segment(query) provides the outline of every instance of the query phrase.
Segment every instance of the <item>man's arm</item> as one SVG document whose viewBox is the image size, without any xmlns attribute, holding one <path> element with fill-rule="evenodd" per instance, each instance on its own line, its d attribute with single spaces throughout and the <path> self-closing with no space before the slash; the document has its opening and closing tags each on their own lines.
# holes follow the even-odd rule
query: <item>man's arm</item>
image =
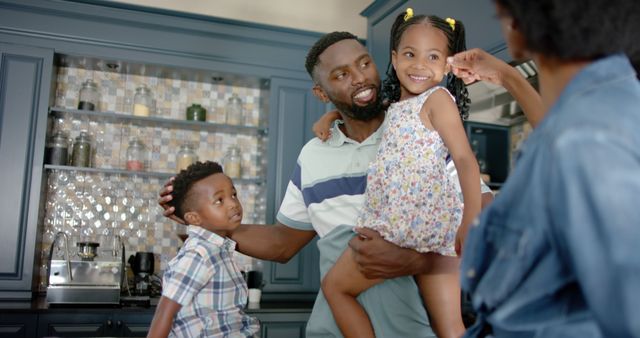
<svg viewBox="0 0 640 338">
<path fill-rule="evenodd" d="M 285 263 L 296 254 L 315 237 L 316 231 L 297 230 L 278 222 L 272 225 L 243 224 L 234 231 L 231 237 L 237 244 L 237 250 L 247 255 L 264 260 L 268 260 Z"/>
</svg>

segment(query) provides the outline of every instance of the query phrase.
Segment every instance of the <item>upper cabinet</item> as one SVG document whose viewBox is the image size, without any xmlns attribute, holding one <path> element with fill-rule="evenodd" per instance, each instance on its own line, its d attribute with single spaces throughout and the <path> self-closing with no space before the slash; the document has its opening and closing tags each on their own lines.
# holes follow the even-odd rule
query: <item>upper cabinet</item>
<svg viewBox="0 0 640 338">
<path fill-rule="evenodd" d="M 383 79 L 390 59 L 390 29 L 397 15 L 403 12 L 408 8 L 413 8 L 415 14 L 436 15 L 443 18 L 451 17 L 464 23 L 466 30 L 467 49 L 481 48 L 509 62 L 509 57 L 495 12 L 493 3 L 489 0 L 472 1 L 468 0 L 411 0 L 407 1 L 397 0 L 376 0 L 360 14 L 368 18 L 368 48 L 374 58 Z"/>
</svg>

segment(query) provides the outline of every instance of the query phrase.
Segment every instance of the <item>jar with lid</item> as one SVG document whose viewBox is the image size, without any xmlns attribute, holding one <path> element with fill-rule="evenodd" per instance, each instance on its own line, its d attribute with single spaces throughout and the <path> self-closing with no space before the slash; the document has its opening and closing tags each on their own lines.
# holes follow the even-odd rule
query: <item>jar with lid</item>
<svg viewBox="0 0 640 338">
<path fill-rule="evenodd" d="M 232 178 L 239 178 L 241 174 L 241 162 L 240 151 L 239 147 L 235 146 L 230 146 L 225 156 L 224 161 L 224 173 L 228 176 Z"/>
<path fill-rule="evenodd" d="M 80 90 L 79 97 L 78 109 L 83 110 L 87 110 L 94 111 L 98 107 L 99 97 L 98 89 L 97 84 L 90 79 L 87 79 L 82 85 Z"/>
<path fill-rule="evenodd" d="M 195 151 L 195 146 L 186 142 L 181 145 L 176 157 L 176 168 L 178 172 L 182 170 L 186 170 L 188 166 L 194 163 L 199 159 Z"/>
<path fill-rule="evenodd" d="M 83 130 L 76 138 L 73 147 L 71 162 L 72 166 L 85 167 L 91 167 L 91 152 L 92 154 L 91 145 L 91 141 L 88 132 Z"/>
<path fill-rule="evenodd" d="M 139 139 L 134 137 L 130 141 L 126 153 L 126 169 L 132 171 L 141 171 L 145 169 L 145 164 L 147 156 L 146 153 L 146 147 Z"/>
<path fill-rule="evenodd" d="M 55 165 L 68 165 L 68 155 L 69 141 L 68 136 L 65 132 L 61 131 L 57 131 L 50 139 L 45 148 L 45 163 Z"/>
<path fill-rule="evenodd" d="M 239 96 L 234 93 L 228 100 L 226 111 L 226 123 L 233 125 L 240 125 L 243 121 L 243 103 Z"/>
<path fill-rule="evenodd" d="M 206 113 L 207 115 L 206 109 L 199 104 L 193 104 L 187 108 L 186 113 L 186 118 L 187 120 L 198 121 L 206 121 Z"/>
<path fill-rule="evenodd" d="M 146 117 L 151 115 L 150 114 L 153 109 L 153 100 L 150 89 L 144 85 L 142 85 L 136 89 L 134 97 L 133 111 L 133 115 L 138 116 L 142 116 Z"/>
</svg>

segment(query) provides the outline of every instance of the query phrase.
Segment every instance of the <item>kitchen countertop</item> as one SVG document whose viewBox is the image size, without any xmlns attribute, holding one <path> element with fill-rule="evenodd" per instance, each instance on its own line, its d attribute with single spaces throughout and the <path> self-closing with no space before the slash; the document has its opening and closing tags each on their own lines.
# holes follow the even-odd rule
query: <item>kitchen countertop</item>
<svg viewBox="0 0 640 338">
<path fill-rule="evenodd" d="M 88 305 L 84 304 L 70 305 L 49 305 L 44 296 L 38 296 L 30 301 L 6 300 L 0 301 L 0 313 L 9 311 L 13 313 L 35 313 L 76 312 L 101 312 L 119 310 L 126 312 L 154 312 L 159 298 L 155 297 L 151 297 L 151 303 L 150 307 L 134 306 L 102 305 Z M 313 306 L 313 301 L 263 301 L 257 307 L 252 304 L 244 310 L 249 314 L 256 313 L 290 313 L 295 312 L 306 313 L 310 313 Z"/>
</svg>

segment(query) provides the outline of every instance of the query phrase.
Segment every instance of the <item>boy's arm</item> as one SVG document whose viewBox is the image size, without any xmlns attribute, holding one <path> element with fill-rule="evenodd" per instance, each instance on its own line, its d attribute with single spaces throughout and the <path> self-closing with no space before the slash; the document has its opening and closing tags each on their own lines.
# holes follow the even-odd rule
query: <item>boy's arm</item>
<svg viewBox="0 0 640 338">
<path fill-rule="evenodd" d="M 178 313 L 181 308 L 180 304 L 164 296 L 162 296 L 159 301 L 151 325 L 147 338 L 161 338 L 168 337 L 176 314 Z"/>
<path fill-rule="evenodd" d="M 340 114 L 337 110 L 333 110 L 328 112 L 321 116 L 319 120 L 314 123 L 312 130 L 316 136 L 323 141 L 326 141 L 330 137 L 331 133 L 331 126 L 335 120 L 342 119 Z"/>
</svg>

